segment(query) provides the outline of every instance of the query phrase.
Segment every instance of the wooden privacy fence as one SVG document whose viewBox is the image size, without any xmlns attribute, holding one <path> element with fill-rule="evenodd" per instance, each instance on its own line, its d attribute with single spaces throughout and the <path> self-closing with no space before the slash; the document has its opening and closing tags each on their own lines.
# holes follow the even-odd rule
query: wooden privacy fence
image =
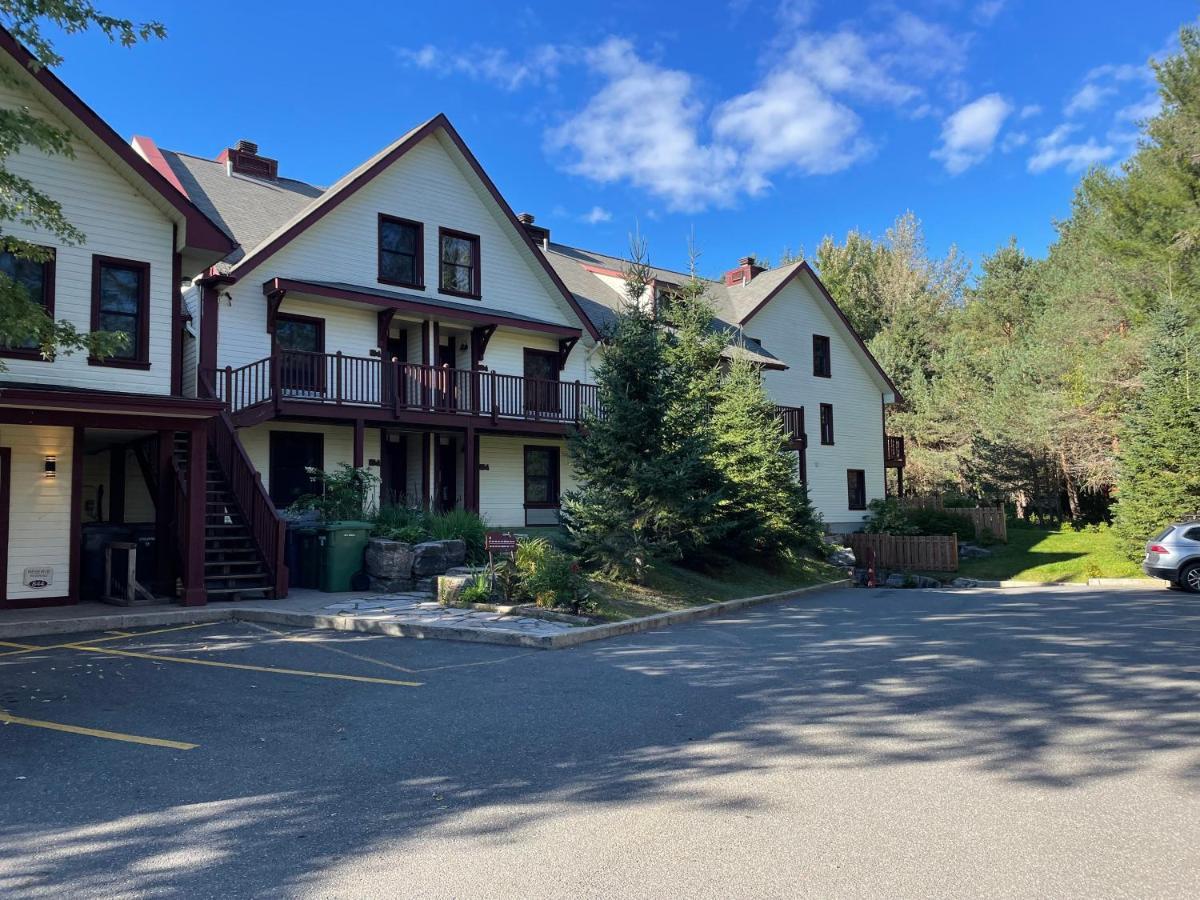
<svg viewBox="0 0 1200 900">
<path fill-rule="evenodd" d="M 874 551 L 876 566 L 880 568 L 894 568 L 927 571 L 958 571 L 958 542 L 956 536 L 906 536 L 883 534 L 852 533 L 841 536 L 841 540 L 854 551 L 857 564 L 861 567 L 867 564 L 869 551 Z"/>
<path fill-rule="evenodd" d="M 913 496 L 899 498 L 901 505 L 907 508 L 918 509 L 935 509 L 946 514 L 959 516 L 972 522 L 977 539 L 988 531 L 995 540 L 1007 543 L 1006 513 L 1003 507 L 973 507 L 969 508 L 945 507 L 941 495 L 932 496 Z"/>
</svg>

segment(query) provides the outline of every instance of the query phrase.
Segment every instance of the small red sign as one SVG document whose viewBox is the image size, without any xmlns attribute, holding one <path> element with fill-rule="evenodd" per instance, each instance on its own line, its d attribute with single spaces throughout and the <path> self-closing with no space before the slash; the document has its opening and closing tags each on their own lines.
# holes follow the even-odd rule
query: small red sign
<svg viewBox="0 0 1200 900">
<path fill-rule="evenodd" d="M 489 553 L 510 553 L 515 552 L 517 545 L 517 539 L 515 535 L 510 533 L 496 532 L 487 532 L 485 535 L 485 550 Z"/>
</svg>

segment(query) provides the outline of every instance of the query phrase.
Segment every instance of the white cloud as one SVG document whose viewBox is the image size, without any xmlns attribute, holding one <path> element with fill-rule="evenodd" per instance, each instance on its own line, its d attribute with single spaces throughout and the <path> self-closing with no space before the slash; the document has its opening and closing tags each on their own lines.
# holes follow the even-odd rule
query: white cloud
<svg viewBox="0 0 1200 900">
<path fill-rule="evenodd" d="M 1090 138 L 1085 142 L 1068 143 L 1068 138 L 1079 129 L 1076 125 L 1063 124 L 1047 135 L 1037 140 L 1035 145 L 1036 151 L 1027 164 L 1028 171 L 1037 174 L 1061 165 L 1069 172 L 1078 172 L 1109 160 L 1117 153 L 1117 149 L 1110 144 L 1098 144 L 1094 138 Z"/>
<path fill-rule="evenodd" d="M 596 204 L 588 213 L 583 216 L 583 221 L 588 224 L 597 224 L 611 221 L 612 217 L 612 213 L 608 210 Z"/>
<path fill-rule="evenodd" d="M 920 90 L 916 86 L 899 81 L 890 72 L 887 64 L 878 56 L 868 40 L 856 32 L 844 30 L 826 36 L 807 36 L 795 46 L 788 56 L 785 68 L 789 71 L 801 72 L 827 90 L 866 99 L 895 103 L 903 103 L 920 95 Z"/>
<path fill-rule="evenodd" d="M 1006 133 L 1001 143 L 1001 150 L 1005 153 L 1010 153 L 1028 143 L 1029 137 L 1025 132 L 1010 132 Z"/>
<path fill-rule="evenodd" d="M 942 145 L 931 154 L 935 158 L 941 160 L 949 174 L 957 175 L 986 158 L 991 152 L 1004 121 L 1012 111 L 1012 105 L 997 92 L 979 98 L 960 108 L 942 123 Z"/>
<path fill-rule="evenodd" d="M 1065 114 L 1070 117 L 1096 109 L 1110 96 L 1116 94 L 1117 90 L 1114 86 L 1099 85 L 1093 82 L 1087 82 L 1073 96 L 1064 107 Z"/>
<path fill-rule="evenodd" d="M 403 64 L 431 72 L 443 78 L 452 75 L 464 75 L 475 80 L 488 82 L 510 91 L 556 78 L 560 67 L 570 58 L 570 49 L 548 44 L 537 46 L 521 59 L 515 58 L 504 48 L 475 47 L 463 52 L 451 52 L 426 44 L 417 49 L 397 48 L 394 52 Z"/>
<path fill-rule="evenodd" d="M 997 18 L 1007 4 L 1007 0 L 982 0 L 982 2 L 977 3 L 973 12 L 972 17 L 975 22 L 982 25 L 988 25 Z"/>
<path fill-rule="evenodd" d="M 1116 116 L 1119 121 L 1135 123 L 1156 116 L 1161 110 L 1162 105 L 1161 96 L 1155 91 L 1146 95 L 1141 99 L 1118 110 Z"/>
<path fill-rule="evenodd" d="M 1019 119 L 1024 120 L 1039 115 L 1042 111 L 1042 106 L 1035 104 L 1029 104 L 1022 107 L 1018 115 Z"/>
</svg>

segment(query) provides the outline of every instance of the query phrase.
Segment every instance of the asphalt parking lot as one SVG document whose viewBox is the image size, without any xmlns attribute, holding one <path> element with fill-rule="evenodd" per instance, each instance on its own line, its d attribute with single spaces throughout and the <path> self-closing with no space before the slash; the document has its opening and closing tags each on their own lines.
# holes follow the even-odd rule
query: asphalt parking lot
<svg viewBox="0 0 1200 900">
<path fill-rule="evenodd" d="M 1025 591 L 832 591 L 719 619 L 552 652 L 291 629 L 240 622 L 17 641 L 0 648 L 0 890 L 5 896 L 858 896 L 1193 896 L 1200 872 L 1200 601 L 1177 592 L 1040 589 Z"/>
</svg>

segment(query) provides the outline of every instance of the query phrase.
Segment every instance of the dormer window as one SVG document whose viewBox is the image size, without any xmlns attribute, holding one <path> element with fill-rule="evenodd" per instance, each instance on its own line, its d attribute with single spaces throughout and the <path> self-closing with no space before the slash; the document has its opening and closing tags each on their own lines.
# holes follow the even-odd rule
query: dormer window
<svg viewBox="0 0 1200 900">
<path fill-rule="evenodd" d="M 480 260 L 479 256 L 480 242 L 479 236 L 443 228 L 439 230 L 439 258 L 440 264 L 439 287 L 442 292 L 455 295 L 478 299 L 481 295 Z"/>
<path fill-rule="evenodd" d="M 378 280 L 383 283 L 420 289 L 424 288 L 423 267 L 423 223 L 380 214 L 378 234 Z"/>
</svg>

